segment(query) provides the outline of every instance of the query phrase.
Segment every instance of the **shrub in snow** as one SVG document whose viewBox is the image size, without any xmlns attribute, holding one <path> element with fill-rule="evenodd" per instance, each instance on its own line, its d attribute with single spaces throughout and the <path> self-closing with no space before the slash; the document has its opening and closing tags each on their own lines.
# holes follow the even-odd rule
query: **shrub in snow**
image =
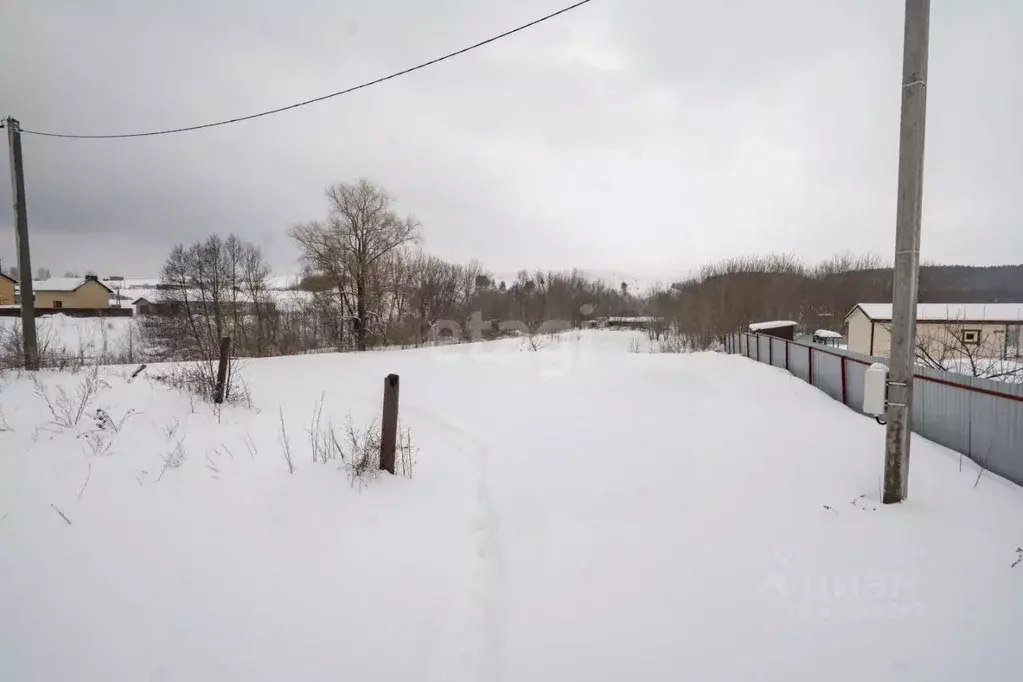
<svg viewBox="0 0 1023 682">
<path fill-rule="evenodd" d="M 186 458 L 183 438 L 176 441 L 170 449 L 162 455 L 163 466 L 156 480 L 158 483 L 169 469 L 177 469 L 182 465 Z"/>
<path fill-rule="evenodd" d="M 63 428 L 71 428 L 78 425 L 86 411 L 102 389 L 110 387 L 99 375 L 99 366 L 94 366 L 89 369 L 77 388 L 74 395 L 69 395 L 62 386 L 57 388 L 55 395 L 51 395 L 49 389 L 38 375 L 33 375 L 34 391 L 35 395 L 43 399 L 52 415 L 54 424 Z"/>
<path fill-rule="evenodd" d="M 174 365 L 162 374 L 152 375 L 155 381 L 199 398 L 203 401 L 213 403 L 216 394 L 217 378 L 217 362 L 200 361 Z M 241 377 L 241 363 L 233 358 L 229 361 L 223 402 L 230 404 L 244 404 L 251 407 L 251 399 L 244 381 Z"/>
<path fill-rule="evenodd" d="M 315 406 L 307 432 L 313 462 L 336 462 L 347 471 L 351 485 L 362 487 L 380 473 L 381 430 L 378 421 L 374 419 L 364 428 L 357 428 L 350 413 L 346 415 L 345 427 L 340 431 L 329 421 L 323 422 L 323 396 Z M 410 431 L 399 424 L 395 456 L 395 474 L 412 479 L 416 451 L 412 445 Z"/>
<path fill-rule="evenodd" d="M 652 353 L 668 353 L 677 354 L 694 352 L 699 349 L 699 345 L 692 336 L 685 334 L 674 328 L 653 328 L 647 330 L 648 339 L 647 352 Z M 643 352 L 643 345 L 638 337 L 630 340 L 629 351 L 633 353 Z"/>
<path fill-rule="evenodd" d="M 295 472 L 295 468 L 291 452 L 290 442 L 286 428 L 283 412 L 283 408 L 279 408 L 280 424 L 280 440 L 282 448 L 282 455 L 288 467 L 289 473 L 292 474 Z"/>
<path fill-rule="evenodd" d="M 111 437 L 102 431 L 90 431 L 80 436 L 84 441 L 84 448 L 86 453 L 95 457 L 101 457 L 110 454 L 110 450 L 113 444 Z"/>
<path fill-rule="evenodd" d="M 128 419 L 136 414 L 135 409 L 129 409 L 123 416 L 118 419 L 113 418 L 106 410 L 99 408 L 93 416 L 95 424 L 97 430 L 119 433 L 124 424 Z"/>
</svg>

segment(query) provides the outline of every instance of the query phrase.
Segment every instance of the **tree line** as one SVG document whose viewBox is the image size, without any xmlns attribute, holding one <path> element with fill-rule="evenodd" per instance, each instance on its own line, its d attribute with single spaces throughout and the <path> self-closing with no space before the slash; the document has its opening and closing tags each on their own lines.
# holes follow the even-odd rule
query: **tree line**
<svg viewBox="0 0 1023 682">
<path fill-rule="evenodd" d="M 4 267 L 0 264 L 0 273 L 5 274 L 13 279 L 20 280 L 20 270 L 18 266 L 14 265 Z M 33 279 L 45 281 L 52 278 L 51 270 L 48 267 L 43 266 L 36 268 Z M 82 276 L 78 271 L 72 270 L 66 270 L 62 276 L 66 278 L 78 278 Z M 93 270 L 85 270 L 86 275 L 96 275 L 97 273 Z"/>
<path fill-rule="evenodd" d="M 518 320 L 531 330 L 547 320 L 563 320 L 572 325 L 603 316 L 640 314 L 645 300 L 629 294 L 625 286 L 618 288 L 590 280 L 578 272 L 519 272 L 513 282 L 499 281 L 478 262 L 450 263 L 421 249 L 422 226 L 414 216 L 398 214 L 388 191 L 366 180 L 329 186 L 326 191 L 327 209 L 325 219 L 293 226 L 288 233 L 299 249 L 303 274 L 296 291 L 273 291 L 270 285 L 271 270 L 260 248 L 236 236 L 213 236 L 190 245 L 176 245 L 162 268 L 158 314 L 147 316 L 143 324 L 146 344 L 157 358 L 191 358 L 213 363 L 222 336 L 231 336 L 237 353 L 249 356 L 281 355 L 324 350 L 366 350 L 383 346 L 415 347 L 435 340 L 451 330 L 442 321 L 468 322 L 473 316 L 483 339 L 511 332 L 500 323 Z"/>
<path fill-rule="evenodd" d="M 146 320 L 147 345 L 159 356 L 213 360 L 222 335 L 231 335 L 239 355 L 262 356 L 329 350 L 366 350 L 383 346 L 414 347 L 432 341 L 449 328 L 442 321 L 468 322 L 472 317 L 485 338 L 493 338 L 512 329 L 536 329 L 544 321 L 561 320 L 574 327 L 602 317 L 648 315 L 660 320 L 656 334 L 677 336 L 674 347 L 708 348 L 754 321 L 791 318 L 808 329 L 842 330 L 845 315 L 859 301 L 891 301 L 892 267 L 876 254 L 841 254 L 811 265 L 788 253 L 730 258 L 704 267 L 667 287 L 640 294 L 592 280 L 579 272 L 519 272 L 513 281 L 499 281 L 478 262 L 451 263 L 423 250 L 420 220 L 396 211 L 393 197 L 383 188 L 366 180 L 328 186 L 324 219 L 292 226 L 288 234 L 299 250 L 303 275 L 296 291 L 276 292 L 270 286 L 271 269 L 258 247 L 232 235 L 174 247 L 162 270 L 161 314 Z M 1020 285 L 1020 268 L 957 268 L 953 266 L 925 266 L 921 271 L 920 301 L 941 300 L 949 302 L 1012 295 Z"/>
</svg>

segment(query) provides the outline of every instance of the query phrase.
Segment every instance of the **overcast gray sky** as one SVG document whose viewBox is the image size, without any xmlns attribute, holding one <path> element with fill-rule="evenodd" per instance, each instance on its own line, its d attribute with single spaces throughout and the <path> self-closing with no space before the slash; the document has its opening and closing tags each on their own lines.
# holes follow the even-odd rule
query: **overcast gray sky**
<svg viewBox="0 0 1023 682">
<path fill-rule="evenodd" d="M 903 9 L 902 0 L 597 0 L 576 11 L 465 56 L 367 90 L 269 118 L 180 135 L 129 140 L 93 141 L 23 137 L 34 264 L 131 276 L 154 275 L 173 243 L 232 231 L 263 246 L 278 272 L 297 269 L 286 227 L 324 215 L 324 186 L 365 176 L 387 187 L 423 223 L 426 248 L 451 260 L 477 258 L 493 270 L 584 267 L 648 274 L 684 271 L 709 260 L 751 252 L 788 251 L 812 260 L 845 250 L 890 253 L 893 244 Z M 4 0 L 0 28 L 0 114 L 18 117 L 26 129 L 76 133 L 127 132 L 198 123 L 271 108 L 362 82 L 480 40 L 569 4 L 568 0 L 231 0 L 146 3 L 135 0 Z M 940 262 L 988 264 L 1023 262 L 1020 112 L 1023 6 L 1018 0 L 935 0 L 932 10 L 923 257 Z M 0 163 L 0 258 L 11 264 L 15 257 L 8 169 Z"/>
</svg>

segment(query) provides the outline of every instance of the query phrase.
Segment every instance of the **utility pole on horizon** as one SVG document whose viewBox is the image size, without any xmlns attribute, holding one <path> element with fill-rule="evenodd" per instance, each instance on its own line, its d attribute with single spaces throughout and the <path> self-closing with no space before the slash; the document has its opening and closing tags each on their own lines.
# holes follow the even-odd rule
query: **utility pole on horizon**
<svg viewBox="0 0 1023 682">
<path fill-rule="evenodd" d="M 11 168 L 12 196 L 15 218 L 17 258 L 18 262 L 23 345 L 24 366 L 26 370 L 37 370 L 39 365 L 35 319 L 34 300 L 28 230 L 26 199 L 24 180 L 20 124 L 16 119 L 9 117 L 3 122 L 8 131 L 9 151 Z"/>
<path fill-rule="evenodd" d="M 925 135 L 930 0 L 906 0 L 905 15 L 899 162 L 891 342 L 886 421 L 885 464 L 882 501 L 886 504 L 901 502 L 907 497 L 908 485 L 915 348 Z"/>
</svg>

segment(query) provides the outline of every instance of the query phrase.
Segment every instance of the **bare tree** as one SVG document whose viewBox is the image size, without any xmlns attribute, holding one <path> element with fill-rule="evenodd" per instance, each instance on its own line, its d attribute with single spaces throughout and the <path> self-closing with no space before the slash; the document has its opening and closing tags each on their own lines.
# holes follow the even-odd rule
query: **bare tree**
<svg viewBox="0 0 1023 682">
<path fill-rule="evenodd" d="M 400 247 L 419 240 L 419 223 L 413 216 L 401 217 L 392 209 L 393 199 L 383 188 L 363 179 L 353 183 L 340 183 L 327 188 L 326 193 L 329 203 L 329 212 L 325 223 L 315 222 L 292 227 L 291 235 L 300 248 L 302 260 L 314 270 L 328 275 L 334 283 L 342 315 L 350 316 L 353 323 L 356 346 L 359 350 L 366 350 L 370 314 L 379 316 L 379 311 L 371 310 L 370 303 L 374 293 L 371 289 L 371 281 L 384 258 Z"/>
<path fill-rule="evenodd" d="M 268 286 L 270 270 L 257 246 L 247 243 L 232 235 L 226 241 L 214 235 L 188 246 L 178 245 L 173 248 L 164 265 L 161 278 L 158 314 L 145 318 L 143 329 L 151 346 L 162 351 L 163 358 L 199 360 L 213 368 L 218 357 L 220 338 L 232 335 L 236 354 L 255 355 L 270 354 L 273 327 L 268 321 L 274 309 Z"/>
<path fill-rule="evenodd" d="M 51 273 L 49 269 L 44 267 L 38 267 L 36 273 L 36 280 L 47 280 L 51 278 Z"/>
</svg>

